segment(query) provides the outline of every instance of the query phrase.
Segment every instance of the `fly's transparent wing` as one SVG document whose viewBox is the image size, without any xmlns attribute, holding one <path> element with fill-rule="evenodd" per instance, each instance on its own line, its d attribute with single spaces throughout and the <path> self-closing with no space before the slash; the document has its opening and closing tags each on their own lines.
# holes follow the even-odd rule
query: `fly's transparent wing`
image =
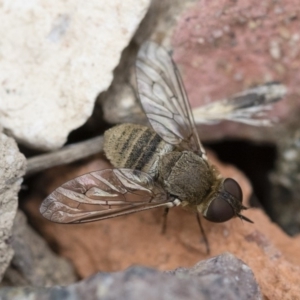
<svg viewBox="0 0 300 300">
<path fill-rule="evenodd" d="M 237 94 L 230 98 L 214 102 L 194 109 L 193 112 L 195 117 L 196 123 L 211 124 L 217 123 L 223 120 L 229 120 L 256 126 L 268 126 L 272 124 L 270 120 L 266 118 L 266 112 L 272 108 L 272 104 L 285 96 L 286 92 L 286 87 L 279 83 L 274 82 L 258 86 Z"/>
<path fill-rule="evenodd" d="M 138 53 L 136 64 L 137 83 L 140 100 L 148 119 L 151 125 L 157 134 L 161 136 L 163 140 L 170 144 L 175 145 L 182 149 L 193 151 L 206 158 L 205 151 L 199 139 L 190 105 L 178 70 L 167 51 L 162 47 L 152 42 L 145 42 Z"/>
<path fill-rule="evenodd" d="M 127 169 L 105 169 L 80 176 L 63 184 L 50 194 L 41 204 L 40 211 L 43 216 L 51 221 L 61 223 L 77 223 L 88 222 L 110 218 L 158 207 L 165 206 L 170 207 L 174 206 L 172 202 L 174 199 L 170 198 L 163 188 L 156 184 L 148 174 L 137 170 Z"/>
</svg>

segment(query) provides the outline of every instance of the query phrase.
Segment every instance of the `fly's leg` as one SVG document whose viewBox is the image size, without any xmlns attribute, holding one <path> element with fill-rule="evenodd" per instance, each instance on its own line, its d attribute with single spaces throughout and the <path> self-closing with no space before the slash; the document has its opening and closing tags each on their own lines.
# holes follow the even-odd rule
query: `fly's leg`
<svg viewBox="0 0 300 300">
<path fill-rule="evenodd" d="M 202 225 L 199 213 L 196 214 L 198 224 L 202 235 L 203 237 L 204 242 L 206 247 L 206 253 L 209 254 L 210 254 L 210 248 L 208 240 L 206 235 L 204 231 L 204 229 Z"/>
<path fill-rule="evenodd" d="M 164 234 L 166 233 L 167 223 L 167 216 L 169 212 L 169 207 L 166 207 L 163 215 L 163 220 L 162 229 L 161 233 Z"/>
</svg>

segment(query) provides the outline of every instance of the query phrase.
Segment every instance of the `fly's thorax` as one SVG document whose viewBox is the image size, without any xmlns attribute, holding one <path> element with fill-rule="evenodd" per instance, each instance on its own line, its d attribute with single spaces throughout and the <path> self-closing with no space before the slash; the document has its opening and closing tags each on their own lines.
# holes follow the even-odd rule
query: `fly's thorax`
<svg viewBox="0 0 300 300">
<path fill-rule="evenodd" d="M 174 152 L 168 153 L 162 157 L 159 166 L 159 177 L 166 190 L 171 194 L 179 198 L 187 206 L 194 207 L 202 202 L 210 192 L 214 179 L 214 173 L 208 163 L 198 155 L 189 151 L 185 151 L 181 152 Z"/>
<path fill-rule="evenodd" d="M 145 126 L 134 124 L 121 124 L 106 131 L 104 135 L 104 150 L 107 157 L 114 166 L 120 168 L 128 168 L 140 170 L 148 173 L 153 177 L 157 177 L 158 167 L 158 162 L 161 156 L 173 150 L 173 146 L 166 143 L 150 128 Z"/>
</svg>

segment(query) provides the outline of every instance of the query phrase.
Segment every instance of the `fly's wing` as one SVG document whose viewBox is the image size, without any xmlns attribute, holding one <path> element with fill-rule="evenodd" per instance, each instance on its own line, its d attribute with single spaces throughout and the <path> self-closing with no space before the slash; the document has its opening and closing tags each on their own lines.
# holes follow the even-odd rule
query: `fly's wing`
<svg viewBox="0 0 300 300">
<path fill-rule="evenodd" d="M 139 97 L 144 110 L 151 125 L 157 134 L 165 141 L 170 144 L 175 145 L 180 149 L 193 151 L 206 158 L 205 151 L 199 139 L 190 105 L 178 70 L 171 57 L 164 48 L 152 42 L 145 42 L 138 53 L 136 64 L 137 82 Z"/>
<path fill-rule="evenodd" d="M 148 174 L 137 170 L 127 169 L 105 169 L 80 176 L 65 183 L 50 194 L 41 204 L 40 211 L 43 216 L 51 221 L 61 223 L 77 223 L 88 222 L 110 218 L 145 210 L 163 206 L 171 207 L 174 199 L 170 198 L 163 188 L 156 184 Z"/>
<path fill-rule="evenodd" d="M 196 123 L 211 124 L 217 123 L 223 120 L 229 120 L 256 126 L 268 126 L 272 124 L 270 120 L 266 118 L 266 112 L 271 109 L 273 103 L 285 96 L 286 92 L 286 87 L 279 83 L 274 82 L 258 86 L 237 94 L 230 98 L 214 102 L 200 107 L 193 110 L 196 122 Z"/>
</svg>

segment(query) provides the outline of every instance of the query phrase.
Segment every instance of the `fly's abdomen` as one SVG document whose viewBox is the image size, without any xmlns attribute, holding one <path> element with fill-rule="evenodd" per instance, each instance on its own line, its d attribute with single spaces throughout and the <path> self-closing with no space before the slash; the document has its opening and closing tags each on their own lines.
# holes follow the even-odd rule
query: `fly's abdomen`
<svg viewBox="0 0 300 300">
<path fill-rule="evenodd" d="M 157 167 L 160 156 L 173 150 L 173 146 L 166 143 L 149 127 L 133 124 L 121 124 L 106 131 L 104 137 L 104 150 L 107 157 L 114 166 L 120 168 L 128 168 L 141 170 L 148 173 L 154 177 L 157 175 Z"/>
</svg>

